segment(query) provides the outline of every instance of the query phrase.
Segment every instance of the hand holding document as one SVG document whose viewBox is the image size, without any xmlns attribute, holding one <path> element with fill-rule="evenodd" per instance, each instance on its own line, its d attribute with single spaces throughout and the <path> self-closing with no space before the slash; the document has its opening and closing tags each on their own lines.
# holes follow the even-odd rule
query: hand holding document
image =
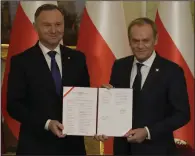
<svg viewBox="0 0 195 156">
<path fill-rule="evenodd" d="M 63 123 L 64 127 L 63 134 L 72 135 L 90 136 L 94 136 L 95 134 L 99 135 L 103 134 L 107 136 L 123 136 L 128 130 L 132 128 L 132 89 L 120 89 L 112 88 L 114 89 L 98 88 L 71 87 L 64 87 L 63 108 Z"/>
</svg>

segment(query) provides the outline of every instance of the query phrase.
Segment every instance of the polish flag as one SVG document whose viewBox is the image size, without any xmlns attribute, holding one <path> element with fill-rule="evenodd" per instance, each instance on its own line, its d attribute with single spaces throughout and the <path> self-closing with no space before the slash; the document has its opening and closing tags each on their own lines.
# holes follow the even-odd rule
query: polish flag
<svg viewBox="0 0 195 156">
<path fill-rule="evenodd" d="M 189 98 L 191 113 L 191 119 L 189 123 L 181 128 L 175 131 L 174 135 L 176 142 L 176 144 L 179 139 L 179 143 L 186 143 L 194 149 L 194 91 L 194 34 L 192 20 L 192 15 L 190 9 L 190 1 L 172 1 L 168 2 L 160 2 L 159 7 L 157 11 L 156 18 L 156 22 L 159 34 L 159 39 L 158 44 L 156 47 L 156 51 L 162 56 L 180 65 L 184 69 L 185 77 L 187 82 L 187 86 Z"/>
<path fill-rule="evenodd" d="M 88 68 L 90 77 L 90 84 L 94 87 L 98 87 L 105 83 L 109 83 L 111 73 L 111 69 L 113 64 L 115 60 L 132 54 L 129 44 L 127 30 L 124 13 L 123 6 L 120 1 L 87 1 L 84 11 L 82 19 L 81 19 L 79 36 L 77 45 L 77 49 L 85 53 Z M 111 139 L 104 143 L 104 154 L 112 154 L 113 150 L 113 143 L 112 139 Z"/>
<path fill-rule="evenodd" d="M 36 32 L 33 27 L 34 18 L 34 14 L 37 8 L 42 5 L 47 3 L 56 4 L 57 6 L 57 2 L 49 1 L 20 1 L 17 10 L 15 18 L 13 24 L 11 32 L 10 41 L 6 63 L 6 65 L 3 82 L 2 89 L 2 111 L 4 119 L 14 136 L 18 139 L 20 124 L 15 120 L 10 117 L 6 109 L 6 105 L 7 101 L 6 96 L 7 98 L 6 92 L 7 94 L 7 81 L 9 72 L 10 64 L 10 59 L 12 56 L 20 53 L 34 45 L 37 41 L 38 40 L 38 36 Z"/>
</svg>

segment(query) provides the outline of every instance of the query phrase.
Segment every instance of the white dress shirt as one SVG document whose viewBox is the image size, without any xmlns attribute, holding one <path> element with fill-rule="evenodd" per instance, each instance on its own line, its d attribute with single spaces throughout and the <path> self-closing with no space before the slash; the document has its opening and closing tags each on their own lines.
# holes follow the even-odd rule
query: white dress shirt
<svg viewBox="0 0 195 156">
<path fill-rule="evenodd" d="M 42 51 L 46 61 L 50 70 L 51 70 L 51 58 L 48 54 L 48 52 L 50 52 L 51 50 L 46 47 L 39 41 L 39 43 L 38 43 Z M 59 68 L 61 76 L 62 78 L 62 65 L 61 58 L 60 43 L 54 50 L 51 51 L 56 51 L 57 52 L 55 56 L 55 58 Z M 48 126 L 50 121 L 52 120 L 50 119 L 48 119 L 45 125 L 45 129 L 48 130 Z"/>
<path fill-rule="evenodd" d="M 141 84 L 141 88 L 142 88 L 144 84 L 149 72 L 154 60 L 156 56 L 156 54 L 154 50 L 152 54 L 146 61 L 145 61 L 140 64 L 144 64 L 143 65 L 141 68 L 142 79 Z M 133 83 L 137 73 L 137 67 L 136 63 L 140 63 L 134 56 L 133 68 L 132 66 L 130 81 L 130 88 L 134 87 L 133 86 Z M 149 130 L 147 126 L 145 126 L 146 129 L 148 134 L 147 139 L 151 139 L 151 136 Z"/>
<path fill-rule="evenodd" d="M 50 53 L 51 50 L 46 47 L 39 41 L 39 45 L 42 51 L 48 65 L 50 70 L 51 70 L 51 58 L 48 54 L 49 51 Z M 57 52 L 55 56 L 55 58 L 59 68 L 61 76 L 62 76 L 62 66 L 61 57 L 60 44 L 53 50 L 52 51 L 56 51 Z"/>
</svg>

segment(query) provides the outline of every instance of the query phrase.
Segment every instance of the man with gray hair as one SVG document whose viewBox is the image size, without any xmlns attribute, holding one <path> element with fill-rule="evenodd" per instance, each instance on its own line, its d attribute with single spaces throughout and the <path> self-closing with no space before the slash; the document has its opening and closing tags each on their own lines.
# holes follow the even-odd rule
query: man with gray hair
<svg viewBox="0 0 195 156">
<path fill-rule="evenodd" d="M 112 69 L 112 73 L 110 83 L 114 88 L 133 88 L 133 114 L 132 129 L 127 132 L 126 136 L 114 138 L 114 155 L 170 155 L 177 154 L 176 147 L 174 142 L 173 131 L 174 131 L 188 123 L 190 119 L 190 110 L 185 78 L 182 68 L 178 65 L 158 55 L 154 48 L 158 40 L 158 35 L 156 26 L 154 22 L 148 18 L 138 18 L 131 22 L 128 28 L 129 41 L 134 55 L 117 60 L 115 62 Z M 105 136 L 96 136 L 96 139 L 103 141 L 108 138 Z M 104 85 L 105 87 L 110 88 L 110 85 Z"/>
</svg>

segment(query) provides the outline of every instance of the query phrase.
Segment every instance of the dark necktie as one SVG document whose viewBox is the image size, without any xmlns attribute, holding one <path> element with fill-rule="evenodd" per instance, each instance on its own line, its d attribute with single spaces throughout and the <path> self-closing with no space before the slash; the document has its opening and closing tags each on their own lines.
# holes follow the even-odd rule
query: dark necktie
<svg viewBox="0 0 195 156">
<path fill-rule="evenodd" d="M 141 80 L 142 82 L 141 68 L 141 67 L 144 65 L 140 63 L 136 63 L 137 67 L 137 74 L 134 81 L 133 86 L 133 97 L 136 102 L 136 98 L 137 99 L 141 89 Z"/>
<path fill-rule="evenodd" d="M 56 88 L 56 91 L 59 96 L 60 94 L 61 88 L 62 86 L 61 77 L 60 73 L 59 68 L 56 61 L 55 56 L 57 52 L 55 51 L 52 51 L 48 52 L 48 54 L 51 58 L 51 70 L 52 76 L 54 80 Z"/>
</svg>

